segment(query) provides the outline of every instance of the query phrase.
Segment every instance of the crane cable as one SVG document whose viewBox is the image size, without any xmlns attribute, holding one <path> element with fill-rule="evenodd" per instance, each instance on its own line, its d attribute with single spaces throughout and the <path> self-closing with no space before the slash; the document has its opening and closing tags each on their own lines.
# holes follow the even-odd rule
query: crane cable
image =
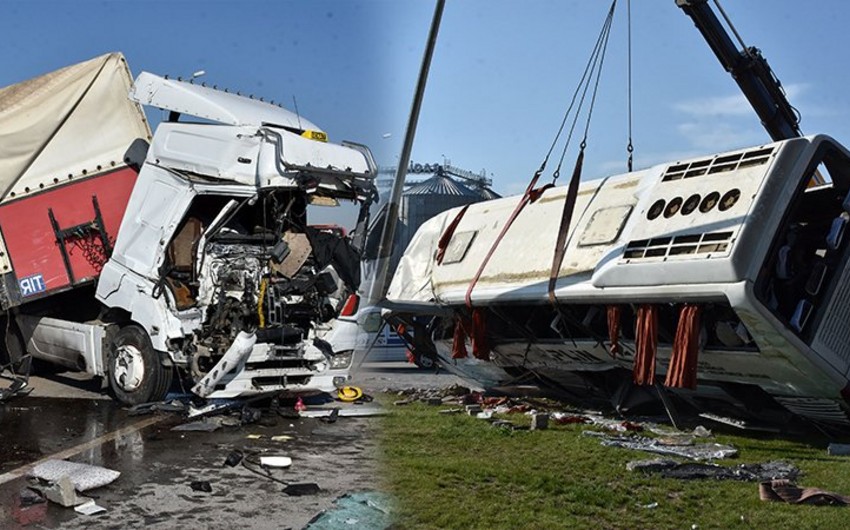
<svg viewBox="0 0 850 530">
<path fill-rule="evenodd" d="M 597 95 L 616 4 L 614 0 L 609 11 L 591 58 L 591 75 L 583 88 L 581 100 L 572 127 L 574 128 L 590 85 L 591 78 L 595 74 L 592 93 L 584 128 L 583 135 L 575 165 L 565 199 L 550 272 L 548 286 L 548 295 L 550 303 L 556 305 L 557 301 L 554 291 L 559 273 L 566 253 L 567 239 L 576 203 L 590 124 Z M 558 166 L 553 176 L 553 182 L 557 178 L 573 132 L 572 128 L 564 146 Z"/>
<path fill-rule="evenodd" d="M 582 76 L 556 134 L 540 166 L 533 175 L 523 195 L 493 243 L 468 286 L 465 296 L 465 301 L 468 308 L 472 308 L 472 292 L 485 268 L 504 236 L 527 204 L 535 202 L 545 191 L 554 186 L 560 174 L 560 168 L 563 161 L 594 74 L 596 75 L 591 105 L 584 131 L 584 136 L 576 168 L 573 174 L 574 186 L 576 190 L 572 195 L 577 195 L 577 186 L 580 175 L 580 168 L 583 161 L 583 153 L 587 138 L 592 108 L 597 92 L 602 62 L 607 44 L 614 12 L 617 0 L 613 1 Z M 581 97 L 556 169 L 551 182 L 540 187 L 536 187 L 538 181 L 544 172 L 548 162 L 564 131 L 565 127 L 580 92 Z"/>
<path fill-rule="evenodd" d="M 631 11 L 631 0 L 627 0 L 627 88 L 628 110 L 628 140 L 627 151 L 628 155 L 627 162 L 627 168 L 628 172 L 633 172 L 633 156 L 634 148 L 632 138 L 633 113 L 632 112 L 632 62 Z"/>
</svg>

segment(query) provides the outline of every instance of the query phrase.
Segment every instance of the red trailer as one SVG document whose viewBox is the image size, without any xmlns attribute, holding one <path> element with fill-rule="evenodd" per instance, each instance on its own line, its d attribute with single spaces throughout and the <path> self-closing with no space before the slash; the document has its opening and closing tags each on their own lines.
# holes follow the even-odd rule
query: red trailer
<svg viewBox="0 0 850 530">
<path fill-rule="evenodd" d="M 141 108 L 127 97 L 133 81 L 125 60 L 121 53 L 110 53 L 0 90 L 0 259 L 0 308 L 7 309 L 94 282 L 109 256 L 137 176 L 141 160 L 133 161 L 140 142 L 150 142 L 151 133 Z"/>
</svg>

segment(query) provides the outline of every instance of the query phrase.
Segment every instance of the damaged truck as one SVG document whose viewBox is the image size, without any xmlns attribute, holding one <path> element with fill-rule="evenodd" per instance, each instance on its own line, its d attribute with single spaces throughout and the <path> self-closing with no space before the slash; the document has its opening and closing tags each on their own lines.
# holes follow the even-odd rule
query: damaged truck
<svg viewBox="0 0 850 530">
<path fill-rule="evenodd" d="M 360 282 L 357 244 L 341 230 L 309 226 L 306 215 L 310 205 L 335 205 L 342 199 L 360 204 L 359 227 L 367 225 L 377 169 L 369 149 L 356 143 L 328 143 L 326 133 L 303 117 L 270 103 L 190 82 L 141 73 L 134 83 L 123 55 L 114 52 L 0 90 L 0 305 L 2 309 L 3 361 L 18 374 L 28 373 L 30 360 L 106 378 L 113 397 L 129 405 L 162 399 L 177 377 L 201 397 L 222 398 L 269 393 L 331 391 L 347 382 L 353 351 L 337 351 L 324 338 Z M 162 109 L 168 115 L 152 135 L 141 105 Z"/>
</svg>

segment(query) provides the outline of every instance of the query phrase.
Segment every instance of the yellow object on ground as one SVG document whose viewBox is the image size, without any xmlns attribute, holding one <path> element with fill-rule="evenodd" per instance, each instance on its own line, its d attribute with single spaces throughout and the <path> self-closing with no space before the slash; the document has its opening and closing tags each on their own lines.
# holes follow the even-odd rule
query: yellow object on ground
<svg viewBox="0 0 850 530">
<path fill-rule="evenodd" d="M 363 394 L 362 390 L 358 387 L 348 386 L 343 386 L 338 391 L 338 397 L 341 401 L 348 402 L 352 402 L 357 400 L 361 398 Z"/>
</svg>

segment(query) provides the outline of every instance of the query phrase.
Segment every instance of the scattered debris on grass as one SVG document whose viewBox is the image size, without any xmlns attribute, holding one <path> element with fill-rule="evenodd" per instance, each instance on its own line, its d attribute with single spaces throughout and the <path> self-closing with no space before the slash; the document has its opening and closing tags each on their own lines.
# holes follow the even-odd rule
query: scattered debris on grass
<svg viewBox="0 0 850 530">
<path fill-rule="evenodd" d="M 830 443 L 828 446 L 827 451 L 830 456 L 850 456 L 850 444 Z"/>
<path fill-rule="evenodd" d="M 687 462 L 683 463 L 669 459 L 655 459 L 651 460 L 642 460 L 629 462 L 626 466 L 627 470 L 659 475 L 665 478 L 690 479 L 708 479 L 723 480 L 756 481 L 762 482 L 777 479 L 795 480 L 800 473 L 799 469 L 792 464 L 781 461 L 770 461 L 765 463 L 749 464 L 741 464 L 737 466 L 721 466 L 716 464 Z"/>
<path fill-rule="evenodd" d="M 834 505 L 845 506 L 850 504 L 850 496 L 843 495 L 814 488 L 801 488 L 797 486 L 790 480 L 773 480 L 760 483 L 759 490 L 760 499 L 764 501 L 777 501 L 792 504 L 827 505 Z"/>
<path fill-rule="evenodd" d="M 536 413 L 531 416 L 531 420 L 532 418 L 530 429 L 533 430 L 544 430 L 548 428 L 549 419 L 549 415 L 544 413 Z"/>
<path fill-rule="evenodd" d="M 643 436 L 626 436 L 622 435 L 612 436 L 596 431 L 583 431 L 582 434 L 597 437 L 604 446 L 624 448 L 680 457 L 697 461 L 721 459 L 737 456 L 738 452 L 733 446 L 715 443 L 687 444 L 667 443 L 664 439 L 651 438 Z"/>
</svg>

